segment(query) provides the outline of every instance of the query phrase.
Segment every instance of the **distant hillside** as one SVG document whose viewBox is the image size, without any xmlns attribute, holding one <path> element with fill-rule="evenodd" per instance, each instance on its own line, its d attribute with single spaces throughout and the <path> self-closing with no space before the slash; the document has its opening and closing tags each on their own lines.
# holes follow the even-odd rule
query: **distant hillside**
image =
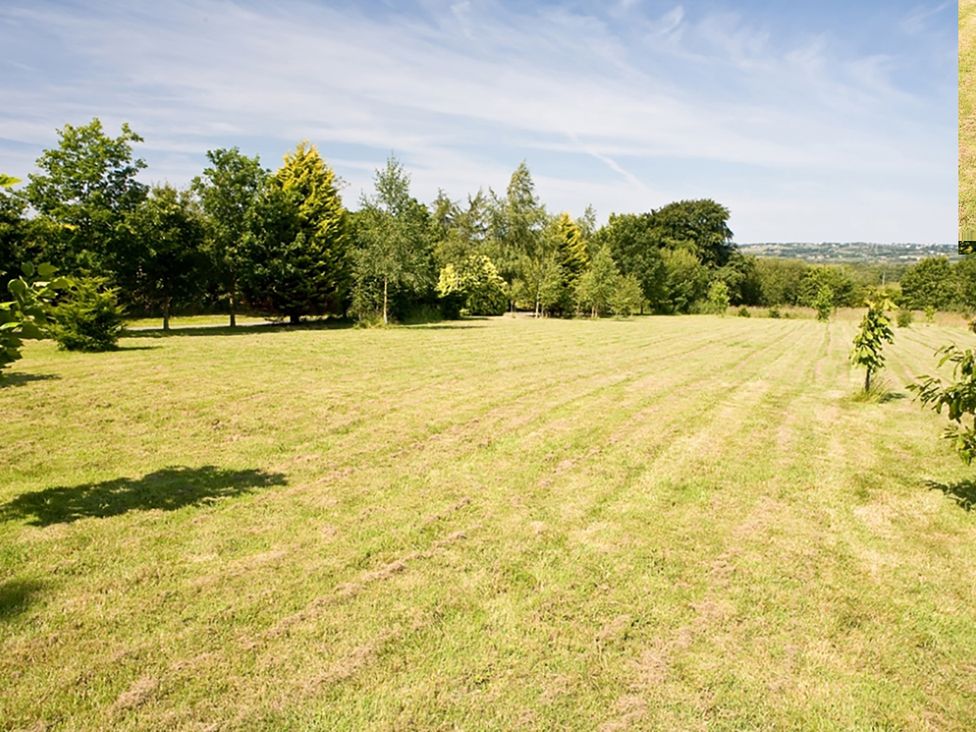
<svg viewBox="0 0 976 732">
<path fill-rule="evenodd" d="M 814 243 L 792 243 L 760 243 L 738 244 L 743 252 L 759 256 L 792 258 L 811 262 L 830 263 L 910 263 L 926 257 L 935 256 L 945 256 L 955 260 L 959 257 L 957 244 L 920 244 L 906 243 L 884 244 L 858 242 L 838 243 L 834 242 Z"/>
</svg>

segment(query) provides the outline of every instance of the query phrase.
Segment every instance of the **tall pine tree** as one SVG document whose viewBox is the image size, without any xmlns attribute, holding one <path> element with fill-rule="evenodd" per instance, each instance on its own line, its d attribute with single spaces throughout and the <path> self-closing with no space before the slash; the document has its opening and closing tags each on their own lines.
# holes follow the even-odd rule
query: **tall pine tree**
<svg viewBox="0 0 976 732">
<path fill-rule="evenodd" d="M 249 228 L 242 251 L 245 270 L 242 276 L 242 288 L 251 303 L 270 312 L 287 316 L 294 324 L 304 315 L 339 311 L 348 284 L 349 270 L 347 251 L 347 215 L 341 201 L 334 172 L 323 160 L 313 145 L 303 142 L 285 156 L 283 165 L 266 185 L 249 217 Z"/>
</svg>

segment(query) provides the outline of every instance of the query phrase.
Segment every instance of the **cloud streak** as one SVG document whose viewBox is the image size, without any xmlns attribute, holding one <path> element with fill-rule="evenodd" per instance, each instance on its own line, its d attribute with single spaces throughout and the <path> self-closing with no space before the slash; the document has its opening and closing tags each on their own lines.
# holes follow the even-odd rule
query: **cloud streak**
<svg viewBox="0 0 976 732">
<path fill-rule="evenodd" d="M 784 33 L 789 20 L 743 10 L 643 3 L 530 8 L 478 0 L 399 7 L 289 2 L 273 6 L 218 0 L 195 3 L 179 0 L 155 5 L 102 2 L 74 5 L 17 2 L 0 9 L 0 38 L 19 64 L 1 78 L 0 153 L 16 175 L 28 172 L 29 158 L 54 142 L 53 128 L 99 115 L 109 125 L 128 120 L 145 138 L 150 177 L 183 183 L 200 167 L 206 148 L 236 144 L 272 165 L 299 139 L 312 139 L 349 184 L 346 196 L 353 205 L 371 178 L 366 163 L 376 166 L 393 150 L 411 169 L 416 194 L 429 199 L 440 186 L 456 198 L 484 186 L 503 190 L 510 172 L 523 157 L 535 174 L 540 192 L 553 208 L 579 211 L 591 201 L 603 217 L 611 211 L 644 210 L 684 196 L 709 195 L 730 205 L 739 240 L 800 239 L 951 240 L 955 210 L 954 109 L 938 35 L 910 52 L 863 44 L 831 27 L 803 33 Z M 900 24 L 917 33 L 939 28 L 940 10 L 906 8 Z M 905 70 L 922 66 L 947 77 L 928 84 L 905 83 Z"/>
</svg>

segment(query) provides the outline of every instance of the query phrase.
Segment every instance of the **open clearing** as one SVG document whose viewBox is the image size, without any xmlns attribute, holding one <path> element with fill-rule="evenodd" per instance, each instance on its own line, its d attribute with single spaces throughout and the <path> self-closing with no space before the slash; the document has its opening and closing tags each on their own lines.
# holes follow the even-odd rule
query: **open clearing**
<svg viewBox="0 0 976 732">
<path fill-rule="evenodd" d="M 57 352 L 51 343 L 31 344 L 0 390 L 0 723 L 5 729 L 60 730 L 660 729 L 967 730 L 976 718 L 976 526 L 974 477 L 939 439 L 944 421 L 903 397 L 876 404 L 850 400 L 863 377 L 846 362 L 856 323 L 688 316 L 593 322 L 502 318 L 393 329 L 264 329 L 133 334 L 116 353 L 82 355 Z M 920 325 L 898 330 L 885 376 L 896 393 L 917 374 L 933 371 L 932 349 L 949 340 L 971 346 L 976 337 L 952 326 Z"/>
</svg>

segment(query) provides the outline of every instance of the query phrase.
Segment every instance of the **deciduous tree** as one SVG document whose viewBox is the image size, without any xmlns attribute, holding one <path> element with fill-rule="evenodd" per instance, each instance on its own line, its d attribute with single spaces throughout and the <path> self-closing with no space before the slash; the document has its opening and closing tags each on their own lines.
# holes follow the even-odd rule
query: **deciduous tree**
<svg viewBox="0 0 976 732">
<path fill-rule="evenodd" d="M 119 259 L 127 252 L 124 222 L 126 215 L 136 209 L 146 195 L 147 187 L 136 180 L 136 176 L 146 165 L 142 159 L 133 157 L 132 145 L 143 140 L 126 123 L 122 124 L 120 135 L 113 138 L 106 134 L 99 119 L 95 117 L 89 124 L 76 127 L 67 123 L 59 132 L 59 146 L 44 151 L 35 163 L 40 172 L 31 174 L 24 194 L 38 216 L 55 224 L 47 228 L 46 256 L 67 274 L 82 272 L 100 275 L 116 272 L 126 264 Z"/>
<path fill-rule="evenodd" d="M 428 210 L 409 194 L 410 179 L 400 163 L 392 155 L 383 170 L 376 171 L 373 196 L 364 196 L 357 226 L 359 246 L 355 263 L 355 308 L 361 316 L 374 311 L 380 313 L 384 324 L 389 322 L 390 300 L 394 292 L 407 289 L 417 291 L 431 287 L 433 259 Z"/>
<path fill-rule="evenodd" d="M 236 313 L 239 302 L 238 283 L 243 266 L 240 248 L 246 234 L 251 211 L 268 177 L 268 172 L 260 164 L 258 156 L 248 157 L 235 148 L 207 151 L 209 166 L 193 181 L 192 189 L 199 198 L 205 217 L 208 248 L 212 257 L 214 278 L 228 303 L 230 327 L 236 326 Z"/>
<path fill-rule="evenodd" d="M 870 392 L 872 376 L 883 368 L 885 361 L 883 350 L 885 342 L 893 343 L 894 335 L 886 311 L 893 309 L 894 305 L 890 300 L 884 298 L 866 301 L 867 311 L 863 317 L 853 343 L 851 363 L 865 368 L 864 393 Z"/>
<path fill-rule="evenodd" d="M 202 292 L 208 275 L 208 261 L 204 249 L 204 227 L 201 213 L 188 192 L 180 191 L 169 185 L 155 186 L 147 198 L 134 210 L 127 215 L 125 223 L 130 243 L 120 261 L 119 278 L 131 298 L 137 303 L 162 314 L 163 330 L 168 330 L 174 308 L 198 298 Z"/>
<path fill-rule="evenodd" d="M 605 245 L 593 255 L 589 269 L 581 275 L 577 284 L 577 301 L 580 307 L 589 309 L 591 317 L 596 317 L 609 311 L 611 300 L 618 286 L 620 274 L 610 252 L 609 247 Z"/>
</svg>

